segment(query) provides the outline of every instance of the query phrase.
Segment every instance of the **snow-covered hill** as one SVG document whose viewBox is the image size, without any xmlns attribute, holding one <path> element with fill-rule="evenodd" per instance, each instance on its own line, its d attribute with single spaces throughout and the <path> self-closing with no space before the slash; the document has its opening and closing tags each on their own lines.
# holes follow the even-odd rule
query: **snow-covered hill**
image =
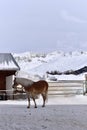
<svg viewBox="0 0 87 130">
<path fill-rule="evenodd" d="M 19 54 L 13 54 L 21 69 L 21 71 L 22 71 L 29 74 L 38 75 L 42 77 L 46 76 L 46 72 L 48 71 L 52 72 L 50 71 L 57 71 L 62 72 L 70 70 L 77 70 L 85 66 L 87 66 L 87 52 L 71 52 L 67 53 L 55 51 L 55 52 L 50 53 L 46 54 L 36 54 L 28 52 Z"/>
</svg>

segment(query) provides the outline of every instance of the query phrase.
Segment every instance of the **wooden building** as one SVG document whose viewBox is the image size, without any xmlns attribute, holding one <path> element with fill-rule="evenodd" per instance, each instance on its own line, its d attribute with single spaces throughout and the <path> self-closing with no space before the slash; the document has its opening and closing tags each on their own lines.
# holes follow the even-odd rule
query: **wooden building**
<svg viewBox="0 0 87 130">
<path fill-rule="evenodd" d="M 10 53 L 0 53 L 0 96 L 1 94 L 0 99 L 2 98 L 2 94 L 4 93 L 9 94 L 12 92 L 10 90 L 12 89 L 13 75 L 15 75 L 15 74 L 19 69 L 20 71 L 20 68 L 14 58 L 12 54 Z M 6 91 L 7 90 L 9 91 Z"/>
</svg>

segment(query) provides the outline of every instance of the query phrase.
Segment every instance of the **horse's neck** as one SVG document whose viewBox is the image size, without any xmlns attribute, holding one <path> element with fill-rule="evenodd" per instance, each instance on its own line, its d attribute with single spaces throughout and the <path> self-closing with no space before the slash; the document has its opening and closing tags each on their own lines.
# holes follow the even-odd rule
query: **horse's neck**
<svg viewBox="0 0 87 130">
<path fill-rule="evenodd" d="M 31 80 L 23 79 L 19 78 L 21 79 L 17 79 L 17 82 L 23 86 L 25 86 L 25 87 L 29 86 L 33 84 L 33 81 Z"/>
</svg>

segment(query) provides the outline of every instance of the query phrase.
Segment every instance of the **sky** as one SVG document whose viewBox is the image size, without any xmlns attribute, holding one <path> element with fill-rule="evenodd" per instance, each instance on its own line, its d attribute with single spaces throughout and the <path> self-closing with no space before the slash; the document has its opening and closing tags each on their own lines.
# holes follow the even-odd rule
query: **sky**
<svg viewBox="0 0 87 130">
<path fill-rule="evenodd" d="M 57 50 L 66 51 L 87 51 L 87 0 L 59 0 L 0 0 L 0 43 L 1 47 L 0 48 L 0 52 L 24 52 L 28 51 L 35 52 L 48 52 Z"/>
</svg>

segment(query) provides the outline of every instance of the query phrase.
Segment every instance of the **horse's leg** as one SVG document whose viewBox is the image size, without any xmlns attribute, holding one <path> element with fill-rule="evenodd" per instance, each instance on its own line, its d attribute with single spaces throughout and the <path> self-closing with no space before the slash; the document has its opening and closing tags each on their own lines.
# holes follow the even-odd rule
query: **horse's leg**
<svg viewBox="0 0 87 130">
<path fill-rule="evenodd" d="M 35 105 L 35 108 L 37 108 L 36 101 L 35 103 L 35 99 L 36 98 L 32 97 L 33 100 Z"/>
<path fill-rule="evenodd" d="M 27 92 L 28 104 L 27 108 L 30 108 L 30 97 L 28 93 Z"/>
<path fill-rule="evenodd" d="M 45 107 L 45 102 L 46 98 L 45 94 L 41 93 L 43 94 L 41 94 L 43 98 L 43 103 L 42 107 Z"/>
</svg>

